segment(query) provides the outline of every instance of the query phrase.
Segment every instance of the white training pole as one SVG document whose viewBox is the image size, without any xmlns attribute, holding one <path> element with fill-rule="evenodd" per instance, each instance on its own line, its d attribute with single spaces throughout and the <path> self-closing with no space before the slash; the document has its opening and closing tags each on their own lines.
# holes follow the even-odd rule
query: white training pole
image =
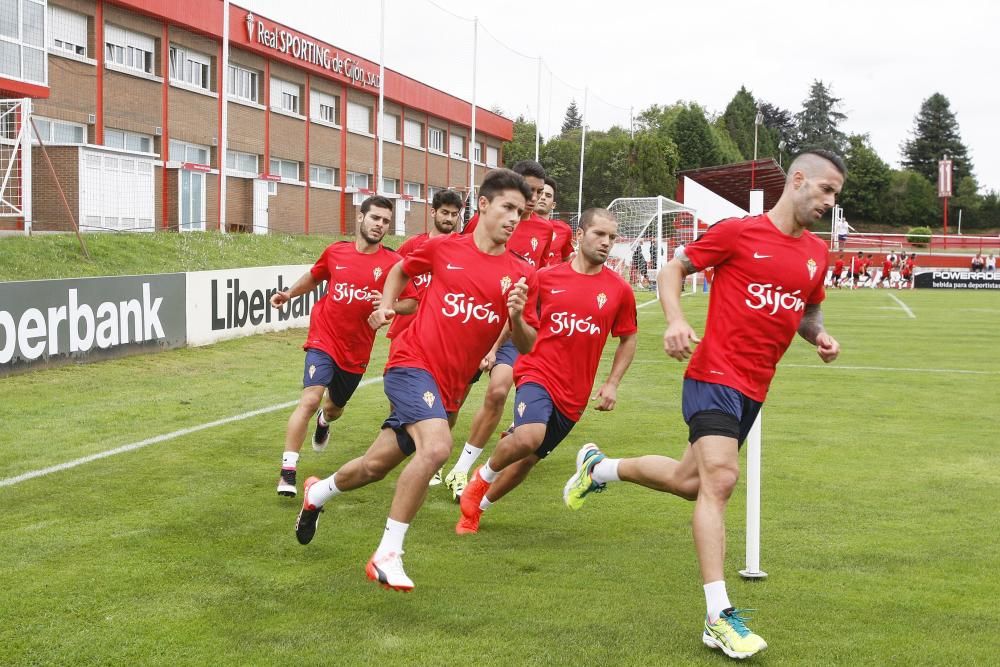
<svg viewBox="0 0 1000 667">
<path fill-rule="evenodd" d="M 537 76 L 536 99 L 536 104 L 535 123 L 536 127 L 535 136 L 535 154 L 534 158 L 537 163 L 539 161 L 540 143 L 540 110 L 541 88 L 542 64 L 542 60 L 540 56 L 537 59 Z"/>
<path fill-rule="evenodd" d="M 468 150 L 469 170 L 469 206 L 473 208 L 477 205 L 473 195 L 475 188 L 475 148 L 476 144 L 477 96 L 478 43 L 478 17 L 474 17 L 473 51 L 472 64 L 472 85 L 471 108 L 471 126 Z"/>
<path fill-rule="evenodd" d="M 379 73 L 380 79 L 378 104 L 379 108 L 376 120 L 377 150 L 377 162 L 374 189 L 375 194 L 384 194 L 384 175 L 383 171 L 384 163 L 384 125 L 385 105 L 384 96 L 385 84 L 384 56 L 385 36 L 385 0 L 380 2 L 380 33 L 379 56 Z"/>
<path fill-rule="evenodd" d="M 740 571 L 740 575 L 745 579 L 761 579 L 767 577 L 767 573 L 760 570 L 760 500 L 761 466 L 762 411 L 757 417 L 749 433 L 746 441 L 747 453 L 747 504 L 746 539 L 746 569 Z"/>
<path fill-rule="evenodd" d="M 219 231 L 224 234 L 228 233 L 227 224 L 227 165 L 226 161 L 228 145 L 228 87 L 226 83 L 228 76 L 230 25 L 230 0 L 223 0 L 223 30 L 222 53 L 222 82 L 218 84 L 219 94 L 222 98 L 220 125 L 220 135 L 217 142 L 218 152 L 217 159 L 220 175 L 220 188 L 219 192 L 220 208 Z"/>
</svg>

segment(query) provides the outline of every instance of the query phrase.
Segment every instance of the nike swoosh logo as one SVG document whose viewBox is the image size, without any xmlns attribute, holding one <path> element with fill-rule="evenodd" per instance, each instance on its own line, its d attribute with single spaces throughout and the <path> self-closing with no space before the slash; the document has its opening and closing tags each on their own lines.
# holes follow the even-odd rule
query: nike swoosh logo
<svg viewBox="0 0 1000 667">
<path fill-rule="evenodd" d="M 757 259 L 770 258 L 773 256 L 769 255 L 762 255 L 756 252 L 754 254 L 754 258 Z"/>
<path fill-rule="evenodd" d="M 726 373 L 722 372 L 713 370 L 710 370 L 709 373 L 712 374 L 720 375 L 724 375 Z"/>
<path fill-rule="evenodd" d="M 565 289 L 561 289 L 557 290 L 556 289 L 552 289 L 551 292 L 552 294 L 556 294 L 561 293 L 566 291 Z"/>
<path fill-rule="evenodd" d="M 472 455 L 472 451 L 467 448 L 465 450 L 466 455 L 467 454 Z"/>
<path fill-rule="evenodd" d="M 464 267 L 452 265 L 449 262 L 446 266 L 447 269 L 452 270 L 462 270 Z"/>
<path fill-rule="evenodd" d="M 336 265 L 336 270 L 340 270 L 348 268 L 349 267 L 345 266 Z"/>
</svg>

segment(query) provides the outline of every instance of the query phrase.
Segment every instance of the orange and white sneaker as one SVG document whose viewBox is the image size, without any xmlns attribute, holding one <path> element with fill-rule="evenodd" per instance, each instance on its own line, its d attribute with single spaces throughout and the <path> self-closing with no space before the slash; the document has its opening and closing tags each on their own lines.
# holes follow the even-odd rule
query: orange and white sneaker
<svg viewBox="0 0 1000 667">
<path fill-rule="evenodd" d="M 319 516 L 323 511 L 322 507 L 315 506 L 309 502 L 309 490 L 316 483 L 320 481 L 319 477 L 311 476 L 305 481 L 303 493 L 303 503 L 296 520 L 295 527 L 296 538 L 300 544 L 305 545 L 309 543 L 313 538 L 317 529 Z"/>
<path fill-rule="evenodd" d="M 406 574 L 403 568 L 402 558 L 403 552 L 391 552 L 377 558 L 374 554 L 366 565 L 366 572 L 367 578 L 380 584 L 387 589 L 405 592 L 411 591 L 414 587 L 414 583 Z"/>
<path fill-rule="evenodd" d="M 460 504 L 461 518 L 455 528 L 457 534 L 477 533 L 482 510 L 480 504 L 483 498 L 488 491 L 490 486 L 480 475 L 481 470 L 477 469 L 461 497 Z"/>
</svg>

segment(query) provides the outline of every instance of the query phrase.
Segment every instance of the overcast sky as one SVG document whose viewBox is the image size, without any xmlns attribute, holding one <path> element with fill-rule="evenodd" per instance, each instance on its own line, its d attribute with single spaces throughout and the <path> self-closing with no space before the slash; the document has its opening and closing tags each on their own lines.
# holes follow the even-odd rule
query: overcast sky
<svg viewBox="0 0 1000 667">
<path fill-rule="evenodd" d="M 807 2 L 726 0 L 680 2 L 561 0 L 526 2 L 522 0 L 386 0 L 385 66 L 468 100 L 472 93 L 472 23 L 457 17 L 478 17 L 482 28 L 479 32 L 477 102 L 482 107 L 500 106 L 508 116 L 538 117 L 543 136 L 557 133 L 570 98 L 583 107 L 584 86 L 588 86 L 588 125 L 601 130 L 614 123 L 628 128 L 630 106 L 637 112 L 651 105 L 691 99 L 720 114 L 742 84 L 758 98 L 798 113 L 814 78 L 828 83 L 847 117 L 843 131 L 868 133 L 876 150 L 892 167 L 899 167 L 900 143 L 910 137 L 921 102 L 937 91 L 947 96 L 957 117 L 962 139 L 969 149 L 981 190 L 1000 189 L 1000 3 L 977 0 L 895 3 L 853 0 Z M 348 4 L 314 0 L 234 0 L 236 4 L 377 63 L 379 53 L 379 0 L 356 0 Z M 540 103 L 537 59 L 543 58 Z"/>
</svg>

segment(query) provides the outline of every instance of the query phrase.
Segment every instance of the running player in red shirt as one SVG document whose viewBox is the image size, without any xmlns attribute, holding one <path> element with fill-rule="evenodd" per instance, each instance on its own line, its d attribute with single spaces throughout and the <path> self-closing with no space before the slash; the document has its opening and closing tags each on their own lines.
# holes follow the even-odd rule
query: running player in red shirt
<svg viewBox="0 0 1000 667">
<path fill-rule="evenodd" d="M 297 462 L 310 417 L 316 413 L 317 422 L 312 444 L 315 451 L 323 451 L 329 442 L 329 424 L 339 418 L 366 370 L 374 342 L 374 333 L 366 321 L 381 297 L 381 292 L 390 268 L 402 258 L 397 253 L 382 246 L 381 241 L 392 222 L 393 203 L 385 197 L 375 196 L 367 198 L 361 205 L 354 242 L 345 241 L 334 243 L 327 247 L 313 267 L 286 291 L 274 293 L 270 301 L 273 308 L 280 308 L 289 300 L 311 291 L 323 282 L 327 282 L 327 293 L 314 307 L 304 348 L 306 352 L 303 390 L 299 404 L 288 420 L 277 494 L 295 497 Z M 408 302 L 397 304 L 397 308 L 411 312 L 415 304 L 412 291 L 406 294 Z"/>
<path fill-rule="evenodd" d="M 563 489 L 567 505 L 577 510 L 589 496 L 612 481 L 628 481 L 694 501 L 693 533 L 708 608 L 701 641 L 736 658 L 745 658 L 767 647 L 763 639 L 746 628 L 745 617 L 729 603 L 723 576 L 725 549 L 725 508 L 739 476 L 739 448 L 757 417 L 779 361 L 796 333 L 817 347 L 818 356 L 827 364 L 837 358 L 841 346 L 824 328 L 821 306 L 828 248 L 808 229 L 830 209 L 843 185 L 846 170 L 840 157 L 825 150 L 804 152 L 792 162 L 781 198 L 769 213 L 754 217 L 722 221 L 685 247 L 685 255 L 670 262 L 659 271 L 660 299 L 669 325 L 664 335 L 664 350 L 680 362 L 691 357 L 683 382 L 683 415 L 689 427 L 689 445 L 680 461 L 658 455 L 629 459 L 610 460 L 593 444 L 584 445 L 577 456 L 577 471 Z M 703 343 L 683 316 L 680 295 L 685 276 L 707 266 L 716 267 Z M 691 345 L 700 342 L 692 357 Z"/>
<path fill-rule="evenodd" d="M 476 471 L 461 498 L 461 517 L 455 529 L 460 534 L 477 532 L 482 512 L 521 483 L 535 465 L 549 454 L 569 433 L 582 416 L 589 398 L 597 401 L 596 410 L 607 411 L 614 409 L 617 399 L 617 389 L 634 356 L 637 338 L 636 304 L 631 286 L 616 273 L 604 266 L 617 235 L 617 219 L 607 209 L 589 209 L 582 214 L 578 234 L 579 250 L 572 261 L 545 268 L 538 273 L 540 320 L 539 332 L 533 351 L 519 357 L 514 368 L 517 389 L 515 397 L 514 427 L 510 435 L 500 440 L 487 462 Z M 592 398 L 591 393 L 603 350 L 609 335 L 620 338 L 608 378 Z"/>
<path fill-rule="evenodd" d="M 473 418 L 470 433 L 460 456 L 455 465 L 445 478 L 445 484 L 457 502 L 465 488 L 471 467 L 494 432 L 503 414 L 507 398 L 513 385 L 513 367 L 517 358 L 517 351 L 507 339 L 499 339 L 483 361 L 482 370 L 489 372 L 489 382 L 485 392 L 482 405 Z M 522 175 L 533 193 L 526 205 L 525 212 L 507 246 L 509 250 L 523 257 L 535 268 L 541 268 L 548 263 L 549 249 L 552 238 L 552 226 L 550 222 L 534 214 L 534 207 L 543 191 L 545 174 L 544 170 L 536 161 L 522 160 L 513 165 L 512 170 Z M 466 229 L 475 229 L 478 219 L 473 217 Z M 471 382 L 477 382 L 480 375 L 476 375 Z"/>
<path fill-rule="evenodd" d="M 887 287 L 892 287 L 892 282 L 891 277 L 893 269 L 893 261 L 890 255 L 886 255 L 883 261 L 879 283 Z"/>
<path fill-rule="evenodd" d="M 839 288 L 841 284 L 841 277 L 845 265 L 843 252 L 841 253 L 835 263 L 833 271 L 831 275 L 831 285 L 836 288 Z"/>
<path fill-rule="evenodd" d="M 555 197 L 557 190 L 557 184 L 553 178 L 545 176 L 543 191 L 535 205 L 535 213 L 540 217 L 549 221 L 553 227 L 553 235 L 550 247 L 548 263 L 550 265 L 568 261 L 573 251 L 573 232 L 571 227 L 563 221 L 552 218 L 552 213 L 556 205 Z"/>
<path fill-rule="evenodd" d="M 463 203 L 463 198 L 456 190 L 446 189 L 435 193 L 431 203 L 431 219 L 433 227 L 427 232 L 409 238 L 400 246 L 397 252 L 404 258 L 429 239 L 442 235 L 450 234 L 455 230 Z M 398 314 L 393 318 L 386 335 L 390 339 L 395 337 L 412 322 L 415 315 L 407 315 Z M 418 302 L 426 290 L 431 278 L 429 274 L 414 277 L 411 283 L 415 291 Z"/>
<path fill-rule="evenodd" d="M 502 330 L 509 327 L 518 350 L 529 352 L 535 340 L 537 323 L 537 292 L 533 268 L 505 247 L 532 193 L 521 176 L 505 168 L 488 172 L 479 190 L 480 225 L 472 235 L 448 235 L 428 240 L 389 272 L 379 308 L 373 312 L 368 322 L 376 329 L 394 316 L 392 305 L 411 276 L 429 273 L 433 276 L 413 323 L 392 341 L 383 384 L 393 409 L 370 448 L 323 481 L 311 476 L 306 482 L 302 508 L 296 522 L 296 538 L 304 545 L 312 540 L 323 505 L 335 495 L 377 482 L 411 455 L 415 454 L 398 478 L 382 541 L 366 566 L 367 577 L 395 590 L 410 590 L 415 586 L 402 567 L 403 542 L 407 529 L 424 501 L 429 480 L 447 459 L 453 444 L 447 415 L 457 410 L 471 376 Z"/>
</svg>

